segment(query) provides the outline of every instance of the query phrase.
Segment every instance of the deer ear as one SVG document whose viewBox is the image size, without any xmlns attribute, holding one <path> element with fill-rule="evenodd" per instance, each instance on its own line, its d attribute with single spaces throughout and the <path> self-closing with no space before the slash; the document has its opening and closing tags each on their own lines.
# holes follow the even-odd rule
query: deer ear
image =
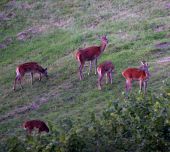
<svg viewBox="0 0 170 152">
<path fill-rule="evenodd" d="M 144 65 L 146 64 L 146 61 L 141 61 L 141 64 Z"/>
<path fill-rule="evenodd" d="M 144 65 L 143 61 L 141 61 L 141 65 Z"/>
</svg>

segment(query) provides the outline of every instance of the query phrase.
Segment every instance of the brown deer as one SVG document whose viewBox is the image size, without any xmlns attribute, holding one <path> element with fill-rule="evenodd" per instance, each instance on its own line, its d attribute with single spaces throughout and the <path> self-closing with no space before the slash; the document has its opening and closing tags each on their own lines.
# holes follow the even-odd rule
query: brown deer
<svg viewBox="0 0 170 152">
<path fill-rule="evenodd" d="M 132 81 L 139 81 L 140 90 L 141 92 L 143 87 L 144 89 L 144 94 L 146 93 L 147 83 L 148 79 L 149 81 L 150 76 L 149 69 L 148 71 L 149 66 L 147 62 L 146 61 L 142 61 L 141 64 L 142 65 L 138 68 L 129 68 L 125 69 L 122 73 L 123 76 L 126 80 L 126 93 L 130 90 L 132 89 Z"/>
<path fill-rule="evenodd" d="M 112 74 L 114 71 L 114 66 L 112 62 L 110 61 L 106 61 L 102 63 L 97 67 L 98 77 L 98 89 L 101 90 L 101 82 L 103 78 L 104 75 L 106 75 L 106 85 L 108 82 L 108 78 L 110 82 L 112 85 Z"/>
<path fill-rule="evenodd" d="M 81 81 L 83 77 L 82 74 L 82 70 L 86 61 L 90 61 L 90 64 L 89 73 L 88 73 L 89 75 L 92 69 L 92 63 L 94 60 L 95 64 L 95 75 L 97 71 L 97 60 L 102 53 L 105 49 L 107 44 L 108 44 L 108 38 L 107 40 L 106 36 L 102 36 L 101 39 L 101 45 L 99 46 L 93 46 L 82 49 L 79 49 L 76 53 L 76 58 L 80 65 L 79 68 L 79 73 L 80 79 Z"/>
<path fill-rule="evenodd" d="M 45 123 L 46 122 L 44 122 L 40 120 L 30 120 L 23 123 L 23 128 L 27 130 L 30 135 L 34 129 L 35 128 L 39 129 L 38 130 L 38 133 L 44 132 L 43 131 L 48 133 L 49 131 L 49 129 Z"/>
<path fill-rule="evenodd" d="M 21 89 L 22 88 L 23 88 L 21 84 L 21 81 L 25 74 L 26 73 L 31 73 L 31 84 L 33 84 L 33 74 L 35 73 L 39 73 L 39 80 L 41 80 L 42 75 L 46 76 L 46 78 L 48 78 L 47 69 L 46 67 L 45 69 L 41 67 L 38 63 L 34 62 L 29 62 L 27 63 L 22 64 L 18 66 L 17 65 L 16 72 L 16 77 L 14 83 L 13 90 L 17 89 L 16 88 L 16 84 L 18 80 L 20 84 Z"/>
</svg>

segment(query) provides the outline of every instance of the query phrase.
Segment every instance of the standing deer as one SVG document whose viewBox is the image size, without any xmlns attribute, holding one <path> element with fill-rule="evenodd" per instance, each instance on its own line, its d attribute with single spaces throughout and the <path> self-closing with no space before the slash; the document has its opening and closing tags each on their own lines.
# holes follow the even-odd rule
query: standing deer
<svg viewBox="0 0 170 152">
<path fill-rule="evenodd" d="M 23 128 L 27 130 L 30 135 L 34 129 L 35 128 L 39 129 L 38 130 L 38 133 L 44 132 L 43 131 L 48 133 L 49 131 L 49 129 L 45 123 L 46 122 L 44 122 L 40 120 L 30 120 L 23 123 Z"/>
<path fill-rule="evenodd" d="M 95 75 L 97 71 L 97 60 L 102 53 L 105 49 L 107 44 L 108 44 L 108 38 L 107 40 L 106 36 L 102 36 L 101 39 L 101 45 L 99 46 L 92 46 L 87 48 L 81 49 L 79 49 L 76 53 L 76 58 L 80 65 L 79 68 L 79 73 L 80 79 L 81 81 L 83 77 L 82 74 L 82 70 L 86 61 L 90 61 L 90 64 L 89 73 L 88 73 L 89 75 L 92 69 L 92 62 L 95 61 Z"/>
<path fill-rule="evenodd" d="M 139 81 L 140 90 L 141 92 L 143 87 L 144 89 L 144 94 L 146 93 L 147 83 L 148 79 L 149 81 L 150 75 L 150 74 L 148 70 L 149 66 L 147 62 L 143 61 L 142 60 L 141 65 L 139 68 L 129 68 L 125 69 L 122 73 L 123 77 L 126 79 L 126 93 L 130 90 L 132 89 L 132 81 L 134 80 Z"/>
<path fill-rule="evenodd" d="M 103 77 L 106 73 L 106 85 L 108 82 L 108 78 L 110 82 L 112 85 L 112 74 L 114 70 L 114 66 L 111 61 L 106 61 L 102 63 L 98 66 L 97 70 L 98 74 L 98 89 L 101 90 L 101 82 L 103 78 Z"/>
<path fill-rule="evenodd" d="M 34 62 L 29 62 L 27 63 L 22 64 L 18 66 L 17 65 L 16 72 L 16 77 L 14 83 L 13 90 L 17 89 L 16 88 L 16 84 L 18 80 L 20 84 L 21 89 L 22 88 L 23 88 L 21 84 L 21 81 L 25 74 L 26 73 L 31 73 L 31 84 L 33 84 L 33 75 L 34 73 L 38 73 L 39 75 L 39 79 L 41 82 L 41 78 L 42 76 L 41 75 L 47 76 L 45 77 L 48 78 L 47 69 L 46 67 L 45 69 L 41 67 L 38 63 Z"/>
</svg>

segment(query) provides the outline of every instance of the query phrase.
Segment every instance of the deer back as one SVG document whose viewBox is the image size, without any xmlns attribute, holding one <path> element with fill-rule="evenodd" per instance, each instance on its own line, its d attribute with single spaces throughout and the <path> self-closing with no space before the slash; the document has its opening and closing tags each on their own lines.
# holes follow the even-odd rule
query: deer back
<svg viewBox="0 0 170 152">
<path fill-rule="evenodd" d="M 113 71 L 114 70 L 114 66 L 112 62 L 110 61 L 106 61 L 102 63 L 98 66 L 97 71 L 99 72 L 100 70 L 100 73 L 104 74 L 104 73 Z"/>
<path fill-rule="evenodd" d="M 86 61 L 93 60 L 98 57 L 101 53 L 100 51 L 100 47 L 98 46 L 93 46 L 91 47 L 85 48 L 80 50 L 76 53 L 76 57 L 77 59 Z"/>
<path fill-rule="evenodd" d="M 122 72 L 122 74 L 126 79 L 137 80 L 142 80 L 146 79 L 147 75 L 145 71 L 137 68 L 129 68 L 125 70 Z"/>
<path fill-rule="evenodd" d="M 79 49 L 76 54 L 76 56 L 77 60 L 82 61 L 88 61 L 93 60 L 98 57 L 100 56 L 100 55 L 104 50 L 108 42 L 107 38 L 105 37 L 107 36 L 102 36 L 101 39 L 101 45 L 99 46 L 93 46 L 82 49 Z"/>
<path fill-rule="evenodd" d="M 29 120 L 31 121 L 26 121 L 23 126 L 25 128 L 29 130 L 30 129 L 32 129 L 37 128 L 42 130 L 40 131 L 44 131 L 49 132 L 49 128 L 47 126 L 43 121 L 37 120 Z"/>
<path fill-rule="evenodd" d="M 30 62 L 22 64 L 17 67 L 16 72 L 22 75 L 24 75 L 26 73 L 30 72 L 37 73 L 35 72 L 40 73 L 44 74 L 46 69 L 42 68 L 38 63 L 34 62 Z"/>
</svg>

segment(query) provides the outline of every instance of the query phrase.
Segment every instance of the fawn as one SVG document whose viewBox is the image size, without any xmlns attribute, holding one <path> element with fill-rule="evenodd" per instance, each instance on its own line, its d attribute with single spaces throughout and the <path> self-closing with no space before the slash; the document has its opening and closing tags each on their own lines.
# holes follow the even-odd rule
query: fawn
<svg viewBox="0 0 170 152">
<path fill-rule="evenodd" d="M 114 70 L 114 66 L 111 61 L 106 61 L 102 63 L 98 66 L 97 70 L 98 74 L 98 89 L 101 90 L 101 82 L 102 80 L 104 75 L 106 74 L 106 85 L 108 83 L 108 79 L 109 79 L 111 84 L 112 84 L 112 74 Z"/>
</svg>

